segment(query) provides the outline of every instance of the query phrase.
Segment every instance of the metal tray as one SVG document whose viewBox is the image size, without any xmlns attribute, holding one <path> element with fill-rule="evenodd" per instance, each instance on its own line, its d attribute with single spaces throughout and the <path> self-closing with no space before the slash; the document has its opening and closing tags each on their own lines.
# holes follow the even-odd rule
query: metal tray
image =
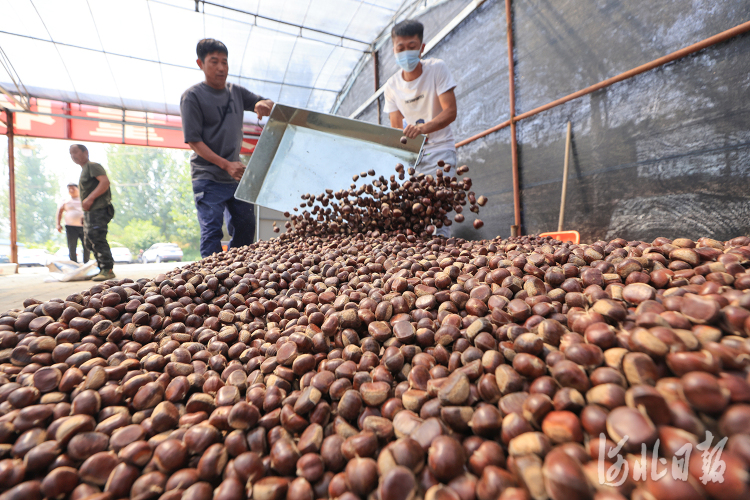
<svg viewBox="0 0 750 500">
<path fill-rule="evenodd" d="M 407 167 L 416 165 L 419 161 L 426 137 L 422 135 L 410 140 L 404 145 L 399 141 L 403 134 L 400 130 L 327 114 L 276 104 L 262 133 L 241 180 L 235 194 L 237 199 L 280 211 L 288 211 L 301 203 L 300 196 L 306 193 L 317 195 L 328 189 L 349 189 L 353 175 L 373 169 L 377 176 L 384 175 L 387 179 L 393 174 L 395 165 L 401 163 Z"/>
</svg>

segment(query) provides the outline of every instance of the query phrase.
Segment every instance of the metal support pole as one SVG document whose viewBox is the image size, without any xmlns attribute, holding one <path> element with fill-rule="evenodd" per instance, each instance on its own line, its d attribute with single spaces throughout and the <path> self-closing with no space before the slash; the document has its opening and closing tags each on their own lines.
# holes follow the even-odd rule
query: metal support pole
<svg viewBox="0 0 750 500">
<path fill-rule="evenodd" d="M 10 259 L 12 263 L 18 264 L 17 228 L 16 213 L 15 178 L 14 137 L 14 132 L 13 111 L 6 109 L 6 116 L 8 143 L 9 190 L 10 218 L 10 246 L 11 254 Z"/>
<path fill-rule="evenodd" d="M 459 141 L 455 146 L 459 148 L 465 145 L 473 142 L 481 138 L 491 134 L 504 128 L 510 126 L 511 122 L 510 120 L 505 120 L 507 121 L 501 123 L 475 135 L 463 140 Z"/>
<path fill-rule="evenodd" d="M 514 220 L 515 232 L 512 227 L 510 231 L 518 236 L 521 232 L 521 222 L 520 187 L 516 125 L 514 120 L 515 116 L 515 97 L 514 74 L 513 43 L 511 0 L 505 0 L 506 16 L 509 74 L 509 97 L 511 140 L 512 176 L 513 184 L 514 210 Z"/>
<path fill-rule="evenodd" d="M 571 139 L 571 122 L 568 120 L 567 127 L 567 131 L 565 151 L 564 166 L 561 200 L 558 228 L 558 232 L 563 230 L 563 226 L 566 200 L 567 186 L 569 167 L 569 162 Z"/>
<path fill-rule="evenodd" d="M 374 76 L 374 87 L 376 93 L 380 87 L 379 82 L 379 58 L 378 51 L 373 48 L 372 55 L 373 60 Z M 378 125 L 382 125 L 381 121 L 382 117 L 381 106 L 380 107 L 381 101 L 379 94 L 376 100 Z"/>
</svg>

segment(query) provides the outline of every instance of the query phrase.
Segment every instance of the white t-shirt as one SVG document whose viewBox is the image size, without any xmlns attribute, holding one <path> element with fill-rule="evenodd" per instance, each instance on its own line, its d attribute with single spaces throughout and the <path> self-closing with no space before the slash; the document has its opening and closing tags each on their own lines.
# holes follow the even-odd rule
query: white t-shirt
<svg viewBox="0 0 750 500">
<path fill-rule="evenodd" d="M 74 226 L 83 226 L 83 214 L 81 198 L 70 198 L 61 205 L 64 211 L 65 225 Z"/>
<path fill-rule="evenodd" d="M 408 124 L 416 125 L 429 122 L 443 111 L 438 96 L 456 87 L 456 83 L 446 65 L 442 60 L 430 58 L 421 60 L 422 68 L 422 74 L 415 80 L 409 82 L 404 81 L 402 69 L 388 79 L 384 88 L 385 102 L 384 111 L 388 113 L 400 111 Z M 428 141 L 425 147 L 425 152 L 431 152 L 443 150 L 455 150 L 455 143 L 450 125 L 442 129 L 428 134 Z"/>
</svg>

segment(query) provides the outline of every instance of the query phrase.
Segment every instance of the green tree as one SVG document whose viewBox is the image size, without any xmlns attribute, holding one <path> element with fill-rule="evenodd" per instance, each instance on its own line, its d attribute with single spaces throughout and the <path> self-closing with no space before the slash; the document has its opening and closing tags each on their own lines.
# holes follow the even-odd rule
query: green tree
<svg viewBox="0 0 750 500">
<path fill-rule="evenodd" d="M 113 203 L 116 209 L 116 219 L 118 224 L 124 227 L 132 220 L 150 220 L 157 226 L 165 239 L 169 239 L 172 235 L 171 205 L 176 194 L 176 178 L 179 174 L 180 166 L 169 150 L 154 148 L 114 145 L 107 147 L 108 174 L 112 183 L 113 193 Z"/>
<path fill-rule="evenodd" d="M 190 172 L 189 167 L 180 169 L 176 177 L 175 187 L 176 192 L 171 205 L 170 214 L 172 221 L 172 230 L 178 241 L 183 244 L 184 260 L 189 260 L 200 259 L 199 244 L 200 246 L 200 229 L 197 218 L 197 213 L 194 202 L 192 188 Z M 185 154 L 185 162 L 187 163 L 189 155 Z"/>
<path fill-rule="evenodd" d="M 58 204 L 57 200 L 59 189 L 59 179 L 51 170 L 45 167 L 45 157 L 40 154 L 39 144 L 35 140 L 16 138 L 15 143 L 16 214 L 18 241 L 31 244 L 43 244 L 52 239 L 59 239 L 55 230 L 56 213 Z M 5 221 L 9 220 L 9 193 L 7 189 L 3 189 L 0 195 L 2 199 L 0 211 Z M 6 173 L 3 177 L 7 180 L 7 168 L 3 168 Z"/>
<path fill-rule="evenodd" d="M 111 239 L 124 243 L 136 256 L 140 249 L 147 249 L 152 243 L 172 241 L 182 246 L 185 260 L 199 258 L 199 228 L 193 198 L 188 153 L 154 148 L 112 145 L 107 148 L 108 174 L 112 183 L 114 205 L 116 209 L 116 216 L 110 227 Z M 158 230 L 159 237 L 147 244 L 155 233 L 144 225 L 147 220 Z M 128 234 L 131 230 L 137 233 L 133 236 Z"/>
</svg>

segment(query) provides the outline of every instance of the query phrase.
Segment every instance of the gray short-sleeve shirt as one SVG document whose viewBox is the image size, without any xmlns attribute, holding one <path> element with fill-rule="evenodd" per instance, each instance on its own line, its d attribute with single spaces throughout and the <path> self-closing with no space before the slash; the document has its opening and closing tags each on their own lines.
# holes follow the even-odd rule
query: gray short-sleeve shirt
<svg viewBox="0 0 750 500">
<path fill-rule="evenodd" d="M 229 161 L 239 161 L 242 139 L 243 110 L 253 111 L 256 103 L 265 99 L 238 85 L 227 83 L 225 88 L 221 90 L 214 89 L 203 81 L 187 89 L 182 95 L 180 106 L 185 143 L 203 141 L 214 153 Z M 191 176 L 193 181 L 205 179 L 223 183 L 236 183 L 229 173 L 193 152 L 191 158 Z"/>
</svg>

